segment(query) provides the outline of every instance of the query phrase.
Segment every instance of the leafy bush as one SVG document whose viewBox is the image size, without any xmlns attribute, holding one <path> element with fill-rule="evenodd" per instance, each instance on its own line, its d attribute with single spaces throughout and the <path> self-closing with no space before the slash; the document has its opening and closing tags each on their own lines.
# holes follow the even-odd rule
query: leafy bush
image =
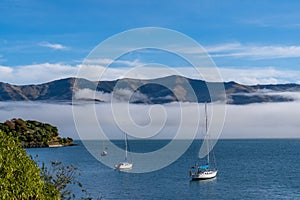
<svg viewBox="0 0 300 200">
<path fill-rule="evenodd" d="M 6 133 L 0 130 L 0 199 L 24 200 L 53 199 L 60 199 L 59 190 L 55 188 L 55 186 L 49 183 L 44 182 L 43 178 L 40 174 L 41 172 L 34 161 L 30 159 L 27 155 L 25 150 L 21 148 L 21 144 L 14 138 L 12 134 Z"/>
</svg>

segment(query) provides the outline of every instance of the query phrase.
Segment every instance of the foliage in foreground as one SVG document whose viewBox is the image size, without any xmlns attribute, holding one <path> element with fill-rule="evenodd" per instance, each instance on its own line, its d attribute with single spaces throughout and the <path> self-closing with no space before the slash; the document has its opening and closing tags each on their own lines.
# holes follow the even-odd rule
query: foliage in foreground
<svg viewBox="0 0 300 200">
<path fill-rule="evenodd" d="M 10 199 L 14 200 L 25 199 L 23 200 L 31 199 L 29 200 L 47 199 L 51 200 L 60 199 L 59 190 L 55 188 L 52 184 L 45 182 L 44 181 L 40 174 L 41 172 L 35 162 L 28 157 L 25 150 L 21 148 L 21 144 L 10 134 L 7 134 L 0 130 L 0 199 Z"/>
<path fill-rule="evenodd" d="M 50 166 L 46 166 L 43 162 L 40 170 L 35 162 L 31 159 L 18 141 L 11 133 L 4 133 L 0 129 L 0 199 L 21 200 L 41 200 L 72 199 L 76 198 L 74 193 L 70 190 L 69 186 L 73 185 L 82 188 L 82 184 L 78 181 L 76 179 L 79 174 L 76 167 L 70 165 L 66 166 L 59 162 L 52 162 Z M 93 199 L 87 191 L 83 189 L 81 189 L 83 197 L 80 198 L 86 200 L 91 200 Z M 96 199 L 102 199 L 100 196 Z"/>
</svg>

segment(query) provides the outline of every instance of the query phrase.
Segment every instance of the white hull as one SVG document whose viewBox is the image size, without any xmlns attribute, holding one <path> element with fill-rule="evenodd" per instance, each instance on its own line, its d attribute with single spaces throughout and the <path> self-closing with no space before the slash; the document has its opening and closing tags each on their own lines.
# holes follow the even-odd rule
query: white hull
<svg viewBox="0 0 300 200">
<path fill-rule="evenodd" d="M 192 180 L 200 180 L 211 179 L 216 177 L 218 171 L 216 170 L 206 170 L 208 171 L 198 172 L 200 173 L 195 173 L 191 175 Z"/>
<path fill-rule="evenodd" d="M 120 163 L 116 165 L 115 164 L 115 169 L 118 170 L 127 170 L 132 169 L 133 164 L 128 162 L 122 162 Z"/>
<path fill-rule="evenodd" d="M 62 147 L 64 146 L 60 144 L 55 144 L 53 145 L 49 145 L 49 148 L 53 148 Z"/>
<path fill-rule="evenodd" d="M 102 153 L 101 151 L 101 156 L 106 156 L 108 154 L 107 151 L 103 151 Z"/>
</svg>

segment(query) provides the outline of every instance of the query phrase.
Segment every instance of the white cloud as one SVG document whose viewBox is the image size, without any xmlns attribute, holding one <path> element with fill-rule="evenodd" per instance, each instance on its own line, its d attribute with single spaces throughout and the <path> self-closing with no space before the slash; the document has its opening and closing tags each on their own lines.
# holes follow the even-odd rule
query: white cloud
<svg viewBox="0 0 300 200">
<path fill-rule="evenodd" d="M 82 61 L 84 62 L 83 63 L 89 64 L 92 65 L 92 64 L 95 65 L 107 65 L 111 64 L 114 60 L 110 59 L 86 59 Z"/>
<path fill-rule="evenodd" d="M 19 66 L 15 67 L 1 66 L 0 71 L 1 69 L 0 78 L 1 82 L 6 82 L 14 84 L 24 84 L 41 83 L 48 82 L 53 80 L 75 76 L 77 72 L 77 68 L 70 65 L 66 65 L 58 63 L 54 64 L 48 63 L 42 63 L 40 64 L 29 65 Z"/>
<path fill-rule="evenodd" d="M 205 47 L 206 51 L 208 51 L 210 53 L 216 53 L 226 51 L 230 51 L 237 50 L 241 49 L 241 44 L 237 42 L 233 42 L 235 43 L 230 43 L 220 44 L 216 45 L 208 46 Z"/>
<path fill-rule="evenodd" d="M 298 92 L 290 92 L 286 91 L 288 92 L 267 92 L 266 94 L 271 96 L 273 95 L 286 97 L 294 99 L 294 100 L 299 102 L 300 100 L 300 93 Z"/>
<path fill-rule="evenodd" d="M 295 101 L 297 102 L 281 103 L 249 104 L 251 105 L 237 106 L 231 105 L 227 106 L 227 116 L 226 118 L 222 136 L 232 138 L 275 138 L 300 138 L 299 130 L 300 126 L 299 121 L 300 113 L 297 109 L 300 105 L 299 101 Z"/>
<path fill-rule="evenodd" d="M 189 77 L 189 72 L 194 74 L 196 73 L 195 69 L 191 68 L 170 68 L 150 67 L 152 66 L 135 68 L 130 67 L 114 68 L 110 68 L 108 69 L 103 66 L 99 65 L 85 65 L 81 64 L 72 66 L 61 63 L 42 63 L 38 64 L 19 66 L 14 67 L 6 66 L 0 66 L 0 81 L 15 84 L 23 84 L 42 83 L 52 81 L 52 80 L 70 77 L 76 77 L 80 70 L 80 77 L 95 81 L 100 80 L 113 80 L 123 78 L 136 78 L 143 79 L 156 78 L 170 75 L 175 74 L 179 74 L 184 73 L 182 75 Z"/>
<path fill-rule="evenodd" d="M 294 45 L 261 45 L 247 44 L 243 44 L 236 42 L 234 43 L 228 43 L 209 46 L 206 46 L 205 49 L 214 57 L 247 57 L 253 59 L 264 59 L 285 58 L 293 58 L 300 57 L 300 46 Z"/>
<path fill-rule="evenodd" d="M 68 47 L 61 44 L 56 43 L 42 42 L 38 44 L 39 46 L 46 47 L 57 50 L 65 50 L 69 49 Z"/>
<path fill-rule="evenodd" d="M 224 81 L 228 82 L 229 81 L 234 81 L 239 83 L 248 85 L 265 84 L 269 84 L 290 83 L 296 83 L 300 81 L 300 71 L 298 70 L 280 70 L 273 68 L 275 67 L 252 68 L 242 67 L 244 68 L 224 67 L 220 67 L 220 72 Z"/>
<path fill-rule="evenodd" d="M 122 78 L 131 78 L 146 79 L 162 77 L 176 74 L 195 79 L 203 79 L 203 74 L 207 75 L 205 81 L 218 81 L 219 79 L 217 74 L 212 72 L 212 68 L 200 68 L 200 73 L 195 68 L 189 67 L 182 67 L 170 68 L 163 66 L 153 66 L 149 65 L 140 67 L 130 67 L 110 68 L 108 69 L 101 65 L 85 65 L 81 64 L 75 65 L 69 65 L 61 63 L 43 63 L 39 64 L 27 65 L 13 67 L 7 66 L 0 66 L 0 81 L 15 84 L 34 84 L 47 82 L 59 79 L 77 76 L 80 69 L 80 78 L 85 78 L 96 81 L 101 80 L 114 80 Z M 224 82 L 233 81 L 243 84 L 251 85 L 262 84 L 294 83 L 300 83 L 300 70 L 280 70 L 273 67 L 250 68 L 244 67 L 239 68 L 229 67 L 219 67 L 218 69 Z"/>
<path fill-rule="evenodd" d="M 105 59 L 86 59 L 82 62 L 85 64 L 92 65 L 104 65 L 117 64 L 122 67 L 136 67 L 144 65 L 144 63 L 143 63 L 138 60 L 131 61 L 127 60 L 121 60 Z"/>
<path fill-rule="evenodd" d="M 127 89 L 116 89 L 118 90 L 114 90 L 113 94 L 113 98 L 118 101 L 123 102 L 133 102 L 141 100 L 143 100 L 147 99 L 147 96 L 143 94 L 138 91 L 135 92 L 131 90 Z"/>
<path fill-rule="evenodd" d="M 14 70 L 10 67 L 4 66 L 0 66 L 0 74 L 8 74 L 12 72 Z"/>
<path fill-rule="evenodd" d="M 81 89 L 77 91 L 76 91 L 75 95 L 75 99 L 95 99 L 106 102 L 110 102 L 111 100 L 111 94 L 109 93 L 105 93 L 101 91 L 96 91 L 96 92 L 90 89 L 84 88 L 86 89 Z"/>
<path fill-rule="evenodd" d="M 221 135 L 222 138 L 300 138 L 299 132 L 300 126 L 299 122 L 300 114 L 299 110 L 296 109 L 300 107 L 300 101 L 295 102 L 279 103 L 253 104 L 240 106 L 232 105 L 228 105 L 224 128 Z M 62 136 L 66 136 L 78 138 L 74 122 L 71 105 L 61 105 L 24 102 L 0 102 L 0 122 L 16 117 L 20 117 L 26 119 L 33 119 L 53 124 L 58 127 Z M 155 130 L 157 125 L 161 125 L 161 120 L 166 120 L 161 133 L 156 136 L 156 138 L 173 138 L 180 123 L 182 115 L 181 111 L 189 113 L 196 109 L 200 105 L 187 103 L 181 106 L 177 103 L 164 105 L 160 109 L 150 110 L 154 107 L 151 105 L 130 105 L 130 114 L 132 118 L 138 125 L 143 126 L 148 130 L 147 126 L 150 122 Z M 96 110 L 97 120 L 100 124 L 102 129 L 108 134 L 109 138 L 123 138 L 124 136 L 118 128 L 112 113 L 111 104 L 105 103 L 95 104 Z M 98 137 L 98 127 L 94 127 L 91 113 L 86 113 L 87 105 L 77 105 L 83 115 L 78 117 L 86 131 L 84 136 L 92 140 Z M 199 133 L 204 133 L 202 118 L 200 120 Z M 182 125 L 187 127 L 191 126 L 190 120 L 187 120 Z M 189 119 L 191 116 L 184 116 Z M 119 104 L 121 107 L 125 104 Z M 202 104 L 199 109 L 203 108 Z"/>
<path fill-rule="evenodd" d="M 300 23 L 298 21 L 295 17 L 290 18 L 290 16 L 286 15 L 277 15 L 272 17 L 261 19 L 263 18 L 257 19 L 252 19 L 244 20 L 240 20 L 240 23 L 248 25 L 252 25 L 260 27 L 264 27 L 283 28 L 298 28 L 300 27 Z"/>
<path fill-rule="evenodd" d="M 80 89 L 82 90 L 78 90 L 75 94 L 75 98 L 78 99 L 94 99 L 99 100 L 105 102 L 110 102 L 113 100 L 119 102 L 133 102 L 141 100 L 147 100 L 148 98 L 147 96 L 143 94 L 138 91 L 133 92 L 132 90 L 126 89 L 116 89 L 112 92 L 114 93 L 105 93 L 101 91 L 95 91 L 88 89 Z"/>
</svg>

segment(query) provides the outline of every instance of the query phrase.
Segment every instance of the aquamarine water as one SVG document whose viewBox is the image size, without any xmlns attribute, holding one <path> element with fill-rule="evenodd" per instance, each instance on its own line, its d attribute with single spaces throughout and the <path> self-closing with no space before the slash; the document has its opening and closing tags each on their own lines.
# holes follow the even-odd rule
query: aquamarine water
<svg viewBox="0 0 300 200">
<path fill-rule="evenodd" d="M 84 188 L 88 190 L 94 198 L 101 196 L 105 199 L 300 199 L 300 139 L 262 139 L 256 140 L 252 140 L 219 140 L 215 148 L 215 153 L 219 172 L 216 179 L 208 181 L 195 181 L 191 182 L 188 175 L 189 167 L 195 163 L 199 149 L 199 141 L 193 143 L 186 153 L 169 166 L 160 170 L 153 172 L 141 174 L 137 174 L 118 172 L 103 165 L 92 156 L 88 152 L 79 140 L 76 142 L 80 145 L 71 147 L 53 148 L 26 149 L 32 155 L 39 154 L 39 160 L 48 163 L 51 161 L 61 161 L 66 165 L 71 164 L 79 168 L 81 175 L 79 179 L 82 183 Z M 165 140 L 139 141 L 130 141 L 130 147 L 135 151 L 152 151 L 161 147 L 169 142 Z M 74 189 L 74 193 L 79 195 L 80 191 Z M 88 141 L 97 144 L 101 141 Z"/>
</svg>

